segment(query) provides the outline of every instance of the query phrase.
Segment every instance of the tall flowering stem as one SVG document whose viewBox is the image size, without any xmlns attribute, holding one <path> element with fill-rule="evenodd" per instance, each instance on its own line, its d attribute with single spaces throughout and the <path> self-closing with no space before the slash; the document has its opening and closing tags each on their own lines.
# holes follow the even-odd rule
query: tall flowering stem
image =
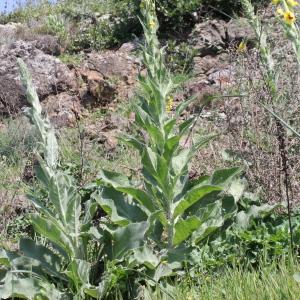
<svg viewBox="0 0 300 300">
<path fill-rule="evenodd" d="M 259 50 L 261 62 L 266 70 L 266 82 L 271 100 L 272 111 L 276 110 L 275 104 L 279 101 L 280 95 L 277 83 L 277 78 L 270 48 L 267 41 L 267 37 L 262 27 L 262 25 L 259 19 L 256 15 L 250 0 L 241 0 L 242 5 L 250 24 L 255 32 Z M 288 35 L 292 39 L 294 50 L 297 56 L 298 61 L 300 62 L 300 49 L 299 32 L 296 23 L 296 18 L 293 11 L 294 6 L 298 5 L 298 2 L 294 0 L 272 0 L 272 3 L 277 6 L 277 14 L 281 20 Z M 292 211 L 291 206 L 291 202 L 289 190 L 290 186 L 288 167 L 288 154 L 286 150 L 286 144 L 284 126 L 276 117 L 276 136 L 279 147 L 279 150 L 281 158 L 281 165 L 284 176 L 284 180 L 288 217 L 289 221 L 290 239 L 291 251 L 293 248 L 293 231 L 291 215 Z M 261 105 L 269 111 L 264 102 L 262 104 Z"/>
<path fill-rule="evenodd" d="M 277 17 L 280 21 L 281 22 L 286 33 L 288 38 L 289 38 L 292 43 L 293 47 L 299 65 L 300 67 L 300 32 L 299 27 L 297 23 L 297 15 L 295 9 L 295 7 L 300 6 L 299 2 L 295 0 L 279 0 L 275 2 L 273 1 L 272 0 L 273 3 L 276 7 L 276 13 Z"/>
</svg>

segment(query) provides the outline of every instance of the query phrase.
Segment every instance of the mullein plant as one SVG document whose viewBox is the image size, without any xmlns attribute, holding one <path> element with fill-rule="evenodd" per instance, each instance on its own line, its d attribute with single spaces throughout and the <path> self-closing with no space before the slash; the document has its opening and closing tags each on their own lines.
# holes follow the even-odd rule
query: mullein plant
<svg viewBox="0 0 300 300">
<path fill-rule="evenodd" d="M 286 140 L 284 127 L 291 129 L 291 127 L 279 117 L 275 111 L 281 97 L 278 85 L 277 74 L 270 47 L 267 41 L 267 36 L 264 30 L 261 22 L 255 12 L 250 0 L 240 0 L 250 24 L 255 32 L 257 42 L 257 46 L 260 55 L 260 59 L 265 71 L 263 74 L 268 91 L 270 101 L 259 102 L 261 106 L 265 108 L 275 119 L 276 129 L 276 137 L 278 142 L 281 161 L 281 165 L 284 178 L 285 194 L 288 218 L 289 222 L 290 244 L 291 250 L 292 252 L 294 247 L 293 236 L 292 213 L 290 193 L 290 185 L 288 159 L 288 153 L 286 147 Z M 272 0 L 272 3 L 277 6 L 276 15 L 283 24 L 285 31 L 292 42 L 293 46 L 298 62 L 300 62 L 300 47 L 299 30 L 296 22 L 296 18 L 294 8 L 299 3 L 295 0 Z M 293 130 L 291 131 L 297 135 L 297 131 Z"/>
<path fill-rule="evenodd" d="M 237 208 L 236 203 L 239 199 L 239 192 L 235 192 L 233 196 L 229 194 L 230 189 L 241 188 L 234 178 L 240 172 L 239 168 L 234 168 L 215 171 L 212 176 L 203 176 L 192 182 L 189 178 L 189 170 L 192 159 L 200 148 L 209 142 L 215 135 L 211 134 L 206 136 L 194 135 L 189 147 L 187 141 L 191 135 L 190 132 L 194 126 L 196 118 L 192 117 L 182 121 L 182 115 L 185 110 L 192 100 L 188 100 L 174 107 L 174 93 L 179 83 L 170 73 L 166 67 L 164 50 L 160 46 L 157 36 L 158 22 L 155 12 L 155 2 L 151 0 L 143 0 L 141 4 L 142 22 L 145 38 L 145 44 L 141 46 L 144 65 L 147 71 L 146 76 L 140 75 L 139 80 L 140 91 L 139 102 L 135 107 L 135 125 L 138 133 L 134 136 L 122 135 L 120 139 L 137 150 L 141 163 L 141 173 L 138 179 L 133 179 L 118 173 L 102 170 L 97 181 L 98 187 L 94 194 L 94 198 L 110 218 L 100 229 L 102 236 L 106 236 L 109 241 L 116 231 L 129 226 L 133 229 L 139 228 L 140 235 L 135 238 L 143 238 L 143 245 L 130 253 L 128 263 L 130 267 L 141 268 L 153 279 L 157 282 L 163 277 L 172 275 L 175 269 L 182 268 L 182 264 L 188 260 L 188 253 L 192 246 L 198 245 L 223 226 L 225 221 L 235 215 Z M 113 242 L 107 249 L 107 255 L 112 259 L 116 257 Z"/>
<path fill-rule="evenodd" d="M 88 232 L 92 227 L 92 220 L 97 208 L 96 204 L 89 201 L 82 204 L 78 187 L 74 178 L 62 171 L 59 165 L 59 148 L 54 130 L 47 117 L 42 114 L 42 109 L 36 91 L 33 86 L 31 77 L 23 61 L 19 60 L 20 73 L 30 106 L 26 112 L 36 130 L 39 137 L 39 142 L 36 150 L 37 164 L 35 174 L 45 193 L 46 197 L 44 202 L 31 195 L 29 197 L 35 207 L 35 213 L 31 214 L 29 218 L 38 239 L 21 238 L 18 251 L 11 251 L 4 249 L 0 249 L 0 299 L 18 298 L 27 299 L 41 299 L 56 300 L 101 298 L 106 292 L 108 276 L 103 282 L 92 275 L 100 272 L 99 268 L 96 264 L 101 254 L 98 242 L 93 240 L 93 235 Z M 96 255 L 92 255 L 91 246 L 95 249 Z M 97 286 L 92 286 L 91 281 L 97 281 Z"/>
</svg>

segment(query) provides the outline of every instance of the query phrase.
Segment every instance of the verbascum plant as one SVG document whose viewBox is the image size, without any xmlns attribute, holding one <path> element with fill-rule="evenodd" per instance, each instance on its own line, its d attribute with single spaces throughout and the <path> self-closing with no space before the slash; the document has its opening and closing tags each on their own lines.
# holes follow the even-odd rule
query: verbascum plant
<svg viewBox="0 0 300 300">
<path fill-rule="evenodd" d="M 265 101 L 258 103 L 263 107 L 275 118 L 276 130 L 276 136 L 279 147 L 279 151 L 280 155 L 282 172 L 284 177 L 285 194 L 287 210 L 289 222 L 290 244 L 291 251 L 293 251 L 294 246 L 293 239 L 293 227 L 291 214 L 292 214 L 290 191 L 290 184 L 288 160 L 288 153 L 286 145 L 285 132 L 284 127 L 291 129 L 292 128 L 276 114 L 276 107 L 281 97 L 275 69 L 269 44 L 267 43 L 266 34 L 258 17 L 254 12 L 254 8 L 249 0 L 241 0 L 241 3 L 251 25 L 255 32 L 260 56 L 260 60 L 265 71 L 264 74 L 266 79 L 267 91 L 269 95 L 270 102 L 268 103 Z M 298 26 L 296 24 L 296 17 L 293 8 L 298 5 L 298 2 L 294 0 L 272 0 L 272 3 L 277 6 L 277 16 L 281 21 L 288 36 L 291 39 L 296 56 L 299 63 L 300 45 Z M 291 131 L 297 135 L 297 131 L 293 130 Z"/>
<path fill-rule="evenodd" d="M 42 109 L 36 92 L 33 86 L 31 77 L 23 61 L 19 60 L 21 76 L 27 95 L 27 99 L 31 106 L 26 112 L 39 136 L 39 143 L 36 153 L 39 163 L 36 169 L 36 177 L 42 185 L 47 196 L 46 204 L 31 196 L 30 199 L 36 208 L 36 212 L 30 216 L 30 221 L 37 235 L 41 237 L 42 243 L 25 237 L 20 240 L 18 251 L 0 250 L 0 299 L 8 299 L 16 297 L 26 299 L 86 299 L 90 296 L 99 299 L 105 292 L 105 282 L 95 287 L 90 284 L 93 267 L 93 258 L 89 256 L 88 246 L 92 239 L 89 229 L 93 226 L 91 222 L 97 207 L 90 201 L 86 202 L 85 209 L 82 208 L 81 199 L 75 180 L 70 176 L 60 171 L 59 164 L 58 145 L 55 133 L 48 119 L 42 115 Z"/>
<path fill-rule="evenodd" d="M 157 37 L 157 32 L 159 25 L 155 13 L 155 5 L 153 0 L 143 0 L 141 4 L 142 18 L 141 22 L 144 30 L 145 44 L 142 48 L 143 62 L 148 73 L 144 76 L 139 75 L 139 83 L 141 91 L 138 103 L 135 108 L 135 123 L 138 133 L 134 136 L 125 135 L 121 136 L 121 140 L 135 148 L 139 153 L 141 164 L 141 180 L 133 180 L 119 173 L 102 170 L 97 181 L 98 189 L 93 196 L 109 217 L 109 222 L 102 227 L 102 234 L 110 238 L 118 231 L 131 225 L 131 234 L 136 234 L 136 243 L 142 238 L 144 245 L 132 251 L 128 259 L 130 267 L 143 266 L 148 276 L 157 282 L 164 277 L 172 275 L 175 269 L 182 267 L 182 263 L 188 260 L 189 251 L 193 245 L 199 244 L 204 241 L 236 213 L 236 203 L 239 199 L 240 193 L 236 191 L 242 187 L 237 182 L 233 182 L 233 178 L 241 171 L 237 168 L 216 171 L 212 176 L 204 176 L 194 181 L 189 180 L 189 169 L 193 158 L 199 149 L 208 143 L 215 135 L 211 134 L 206 136 L 194 135 L 190 146 L 186 146 L 196 120 L 194 116 L 182 121 L 180 117 L 192 100 L 181 103 L 175 109 L 173 101 L 174 93 L 179 83 L 170 73 L 166 67 L 164 50 L 160 46 Z M 106 251 L 111 258 L 117 258 L 112 244 Z M 229 194 L 233 188 L 235 197 Z"/>
</svg>

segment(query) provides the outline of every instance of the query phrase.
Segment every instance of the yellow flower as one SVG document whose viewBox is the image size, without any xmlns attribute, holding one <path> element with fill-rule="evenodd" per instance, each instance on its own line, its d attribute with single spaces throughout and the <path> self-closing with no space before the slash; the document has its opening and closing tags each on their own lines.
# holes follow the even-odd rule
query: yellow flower
<svg viewBox="0 0 300 300">
<path fill-rule="evenodd" d="M 282 1 L 280 0 L 272 0 L 272 4 L 277 5 Z"/>
<path fill-rule="evenodd" d="M 297 6 L 298 5 L 300 4 L 296 1 L 294 0 L 287 0 L 287 2 L 288 6 L 293 7 Z"/>
<path fill-rule="evenodd" d="M 296 19 L 295 15 L 292 11 L 288 10 L 284 13 L 283 17 L 284 21 L 287 25 L 291 25 L 295 23 Z"/>
<path fill-rule="evenodd" d="M 246 42 L 242 41 L 239 45 L 237 51 L 240 52 L 246 52 L 247 50 L 247 46 Z"/>
<path fill-rule="evenodd" d="M 284 14 L 284 12 L 282 8 L 278 8 L 276 11 L 276 14 L 280 16 L 283 16 Z"/>
<path fill-rule="evenodd" d="M 168 96 L 166 107 L 166 111 L 169 112 L 172 110 L 173 106 L 174 98 L 170 96 L 169 98 Z"/>
<path fill-rule="evenodd" d="M 156 24 L 152 19 L 150 22 L 149 20 L 149 25 L 150 29 L 154 29 Z"/>
</svg>

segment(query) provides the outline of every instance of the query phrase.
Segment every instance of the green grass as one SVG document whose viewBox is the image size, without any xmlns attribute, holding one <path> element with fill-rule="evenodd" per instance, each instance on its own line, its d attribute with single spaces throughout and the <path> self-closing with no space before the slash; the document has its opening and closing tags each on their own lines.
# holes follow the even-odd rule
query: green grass
<svg viewBox="0 0 300 300">
<path fill-rule="evenodd" d="M 234 268 L 227 268 L 226 270 L 204 275 L 199 274 L 192 278 L 186 278 L 185 282 L 179 283 L 174 290 L 169 290 L 170 296 L 166 295 L 166 293 L 159 288 L 154 292 L 148 289 L 149 294 L 147 300 L 167 300 L 171 299 L 180 300 L 298 300 L 300 296 L 300 284 L 293 279 L 293 274 L 298 271 L 300 267 L 297 263 L 283 261 L 278 264 L 274 263 L 269 266 L 264 266 L 257 270 L 245 269 L 236 267 Z"/>
</svg>

